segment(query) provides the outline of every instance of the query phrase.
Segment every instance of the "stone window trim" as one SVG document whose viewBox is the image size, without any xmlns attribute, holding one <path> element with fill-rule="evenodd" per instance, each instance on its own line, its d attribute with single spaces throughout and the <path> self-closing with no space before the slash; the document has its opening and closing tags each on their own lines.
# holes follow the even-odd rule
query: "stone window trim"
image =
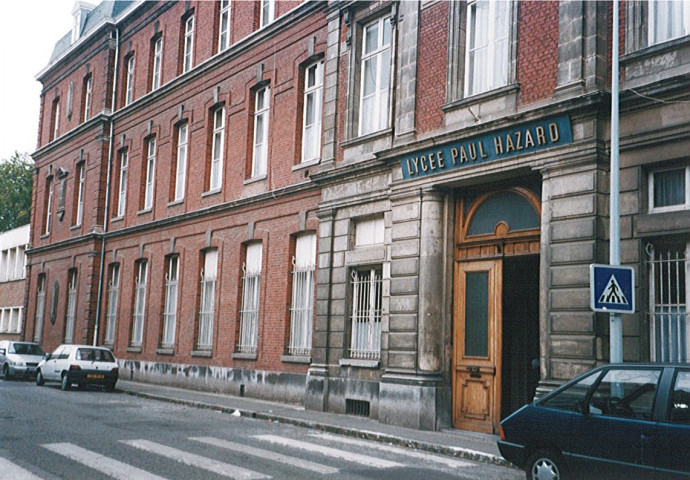
<svg viewBox="0 0 690 480">
<path fill-rule="evenodd" d="M 650 21 L 649 17 L 652 6 L 649 0 L 634 0 L 625 2 L 625 53 L 628 54 L 649 49 L 656 52 L 660 49 L 672 48 L 678 44 L 690 40 L 687 36 L 676 37 L 657 43 L 650 43 Z M 685 25 L 686 28 L 690 28 L 690 25 Z"/>
</svg>

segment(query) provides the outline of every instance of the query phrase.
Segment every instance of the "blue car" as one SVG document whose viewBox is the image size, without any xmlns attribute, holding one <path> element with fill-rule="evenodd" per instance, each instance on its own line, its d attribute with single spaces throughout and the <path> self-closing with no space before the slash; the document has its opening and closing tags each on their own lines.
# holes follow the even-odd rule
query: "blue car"
<svg viewBox="0 0 690 480">
<path fill-rule="evenodd" d="M 520 409 L 501 421 L 499 450 L 506 459 L 525 470 L 527 480 L 598 479 L 690 479 L 690 364 L 612 364 L 596 368 L 578 377 L 536 401 Z"/>
</svg>

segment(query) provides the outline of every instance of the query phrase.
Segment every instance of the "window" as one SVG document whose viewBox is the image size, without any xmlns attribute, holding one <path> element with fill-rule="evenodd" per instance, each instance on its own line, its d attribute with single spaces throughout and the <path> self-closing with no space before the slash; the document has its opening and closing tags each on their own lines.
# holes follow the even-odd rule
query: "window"
<svg viewBox="0 0 690 480">
<path fill-rule="evenodd" d="M 646 420 L 651 420 L 657 386 L 661 375 L 661 370 L 625 369 L 610 369 L 604 376 L 597 386 L 590 399 L 589 410 L 590 414 Z"/>
<path fill-rule="evenodd" d="M 601 374 L 601 372 L 595 372 L 583 378 L 577 382 L 540 402 L 540 406 L 557 409 L 584 413 L 585 403 L 586 397 L 589 391 Z"/>
<path fill-rule="evenodd" d="M 391 44 L 392 30 L 390 17 L 382 17 L 364 27 L 363 32 L 361 63 L 359 126 L 359 135 L 365 135 L 388 128 L 390 124 L 391 56 Z"/>
<path fill-rule="evenodd" d="M 184 23 L 183 52 L 183 65 L 182 72 L 184 73 L 188 71 L 192 68 L 193 64 L 194 29 L 194 16 L 192 15 L 187 18 Z"/>
<path fill-rule="evenodd" d="M 677 373 L 671 399 L 670 422 L 678 424 L 690 424 L 690 371 L 681 370 Z"/>
<path fill-rule="evenodd" d="M 359 220 L 355 222 L 355 247 L 363 247 L 381 244 L 384 244 L 384 234 L 385 230 L 384 225 L 384 218 L 381 216 L 372 218 Z"/>
<path fill-rule="evenodd" d="M 221 107 L 212 112 L 213 120 L 212 146 L 210 171 L 209 190 L 211 191 L 220 189 L 222 185 L 223 162 L 224 148 L 225 114 L 225 108 Z"/>
<path fill-rule="evenodd" d="M 19 279 L 25 278 L 26 257 L 25 254 L 26 246 L 17 246 L 2 251 L 0 255 L 0 282 L 13 281 Z"/>
<path fill-rule="evenodd" d="M 147 269 L 147 260 L 139 260 L 136 265 L 135 290 L 134 295 L 135 299 L 132 326 L 131 346 L 142 346 L 146 304 Z"/>
<path fill-rule="evenodd" d="M 353 270 L 351 275 L 352 287 L 351 335 L 350 354 L 351 358 L 370 359 L 376 359 L 380 358 L 381 336 L 382 289 L 382 270 L 375 268 L 359 270 Z"/>
<path fill-rule="evenodd" d="M 210 249 L 205 251 L 204 256 L 204 266 L 201 271 L 201 275 L 199 319 L 199 327 L 197 347 L 200 349 L 205 349 L 209 350 L 212 348 L 213 338 L 214 309 L 215 299 L 215 290 L 217 274 L 217 265 L 218 253 L 217 249 Z"/>
<path fill-rule="evenodd" d="M 244 275 L 242 279 L 242 304 L 240 314 L 240 332 L 239 337 L 238 352 L 245 353 L 256 353 L 258 344 L 258 322 L 261 268 L 262 258 L 262 243 L 252 243 L 247 246 L 246 251 L 246 261 L 243 266 Z"/>
<path fill-rule="evenodd" d="M 649 176 L 649 211 L 653 213 L 686 209 L 690 209 L 690 167 L 681 167 L 672 169 L 662 170 L 651 172 Z"/>
<path fill-rule="evenodd" d="M 60 102 L 59 98 L 56 98 L 53 103 L 52 114 L 51 136 L 50 141 L 55 140 L 59 135 L 60 110 Z"/>
<path fill-rule="evenodd" d="M 466 68 L 464 93 L 466 97 L 479 94 L 508 84 L 509 65 L 510 33 L 512 2 L 495 0 L 477 0 L 468 2 L 467 9 L 467 31 L 465 67 Z"/>
<path fill-rule="evenodd" d="M 652 361 L 667 362 L 686 362 L 690 360 L 690 330 L 687 325 L 686 308 L 686 254 L 688 246 L 684 244 L 665 246 L 656 247 L 652 245 L 647 246 L 649 281 L 650 356 Z"/>
<path fill-rule="evenodd" d="M 45 195 L 44 200 L 44 213 L 45 211 L 43 234 L 47 236 L 50 232 L 50 226 L 52 209 L 53 193 L 53 177 L 51 176 L 47 178 Z"/>
<path fill-rule="evenodd" d="M 311 352 L 312 334 L 312 324 L 314 301 L 314 280 L 316 249 L 316 234 L 304 234 L 297 237 L 295 252 L 293 259 L 292 286 L 291 327 L 288 351 L 290 355 L 308 356 Z"/>
<path fill-rule="evenodd" d="M 70 81 L 68 88 L 67 97 L 66 104 L 67 102 L 67 119 L 70 120 L 73 112 L 73 108 L 74 88 L 74 82 Z"/>
<path fill-rule="evenodd" d="M 179 263 L 179 257 L 175 255 L 167 258 L 167 272 L 165 278 L 165 309 L 163 315 L 163 330 L 162 334 L 161 347 L 166 348 L 173 348 L 175 341 L 175 334 L 177 313 L 178 293 Z"/>
<path fill-rule="evenodd" d="M 690 6 L 687 2 L 674 0 L 649 0 L 648 45 L 653 45 L 661 43 L 690 34 Z"/>
<path fill-rule="evenodd" d="M 147 154 L 146 171 L 144 195 L 144 202 L 143 209 L 148 210 L 153 207 L 155 172 L 156 150 L 156 140 L 155 137 L 148 140 L 147 145 Z"/>
<path fill-rule="evenodd" d="M 84 205 L 84 197 L 85 175 L 85 166 L 83 162 L 77 166 L 77 174 L 78 182 L 75 189 L 76 196 L 74 204 L 76 211 L 74 214 L 74 225 L 78 226 L 82 224 Z"/>
<path fill-rule="evenodd" d="M 268 147 L 269 118 L 270 100 L 270 87 L 266 86 L 256 91 L 255 98 L 254 125 L 253 158 L 252 167 L 252 177 L 265 175 L 267 171 Z"/>
<path fill-rule="evenodd" d="M 220 52 L 228 48 L 230 44 L 230 0 L 220 0 L 219 5 L 220 10 L 219 17 L 219 26 L 218 51 Z"/>
<path fill-rule="evenodd" d="M 82 113 L 84 122 L 90 118 L 90 114 L 92 99 L 92 76 L 88 75 L 84 80 L 83 91 L 83 109 Z"/>
<path fill-rule="evenodd" d="M 0 333 L 20 333 L 22 320 L 23 307 L 9 307 L 7 308 L 0 308 Z"/>
<path fill-rule="evenodd" d="M 119 177 L 118 194 L 117 217 L 123 217 L 125 213 L 126 200 L 127 184 L 128 156 L 128 151 L 123 149 L 120 153 Z"/>
<path fill-rule="evenodd" d="M 151 66 L 152 70 L 151 81 L 151 90 L 155 90 L 159 88 L 161 84 L 162 58 L 163 40 L 164 39 L 160 36 L 153 41 L 152 60 Z"/>
<path fill-rule="evenodd" d="M 275 0 L 261 0 L 260 9 L 260 28 L 264 27 L 270 23 L 274 20 Z"/>
<path fill-rule="evenodd" d="M 175 168 L 174 175 L 174 201 L 180 201 L 184 199 L 185 194 L 186 172 L 188 136 L 188 124 L 184 123 L 179 126 L 177 130 L 177 147 L 176 162 L 173 164 Z"/>
<path fill-rule="evenodd" d="M 135 58 L 133 53 L 126 58 L 126 70 L 125 93 L 125 106 L 130 104 L 134 99 L 134 84 L 135 62 Z"/>
<path fill-rule="evenodd" d="M 45 274 L 40 274 L 37 282 L 36 303 L 36 307 L 34 329 L 34 342 L 40 342 L 42 338 L 43 325 L 45 308 L 45 292 L 46 278 Z"/>
<path fill-rule="evenodd" d="M 112 264 L 110 267 L 110 271 L 108 283 L 107 294 L 108 298 L 106 318 L 106 326 L 104 342 L 109 345 L 114 345 L 117 316 L 117 308 L 119 288 L 119 279 L 120 275 L 119 268 L 119 264 Z"/>
<path fill-rule="evenodd" d="M 323 62 L 316 62 L 306 68 L 304 76 L 304 94 L 303 117 L 302 148 L 302 162 L 308 162 L 320 158 L 322 105 L 323 95 Z"/>
<path fill-rule="evenodd" d="M 67 306 L 67 310 L 65 324 L 64 343 L 72 343 L 74 339 L 75 318 L 76 310 L 77 277 L 77 269 L 70 269 L 68 276 L 68 285 Z"/>
</svg>

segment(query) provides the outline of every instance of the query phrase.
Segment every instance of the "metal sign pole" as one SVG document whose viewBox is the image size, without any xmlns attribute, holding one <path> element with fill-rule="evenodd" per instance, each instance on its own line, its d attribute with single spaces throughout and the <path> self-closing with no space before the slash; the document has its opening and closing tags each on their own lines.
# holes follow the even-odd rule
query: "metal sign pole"
<svg viewBox="0 0 690 480">
<path fill-rule="evenodd" d="M 613 0 L 612 52 L 611 97 L 611 144 L 610 185 L 610 265 L 620 266 L 620 235 L 619 192 L 620 188 L 619 181 L 619 56 L 619 0 Z M 622 322 L 621 315 L 613 312 L 610 316 L 610 362 L 622 362 L 623 358 L 622 331 Z"/>
</svg>

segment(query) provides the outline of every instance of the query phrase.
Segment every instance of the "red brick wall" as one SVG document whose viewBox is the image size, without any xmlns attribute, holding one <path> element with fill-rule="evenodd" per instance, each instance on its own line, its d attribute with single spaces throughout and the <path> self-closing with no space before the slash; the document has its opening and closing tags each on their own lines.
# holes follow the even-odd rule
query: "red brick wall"
<svg viewBox="0 0 690 480">
<path fill-rule="evenodd" d="M 445 2 L 440 2 L 421 11 L 420 20 L 418 74 L 416 114 L 417 120 L 417 128 L 420 133 L 432 131 L 442 126 L 444 114 L 440 107 L 446 103 L 446 78 L 448 63 L 448 31 L 449 5 Z"/>
</svg>

